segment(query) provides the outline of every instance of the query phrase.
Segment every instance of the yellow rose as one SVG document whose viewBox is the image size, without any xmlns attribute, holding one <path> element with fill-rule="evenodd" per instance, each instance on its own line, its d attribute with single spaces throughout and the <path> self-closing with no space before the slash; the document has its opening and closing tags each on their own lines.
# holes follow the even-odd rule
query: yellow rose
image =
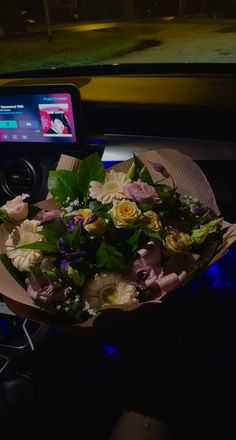
<svg viewBox="0 0 236 440">
<path fill-rule="evenodd" d="M 106 229 L 106 223 L 104 219 L 98 216 L 98 218 L 94 221 L 85 225 L 84 227 L 87 232 L 91 235 L 99 235 L 103 234 Z"/>
<path fill-rule="evenodd" d="M 84 228 L 89 234 L 90 235 L 99 235 L 103 234 L 106 229 L 106 224 L 105 220 L 91 210 L 89 209 L 80 209 L 76 211 L 76 214 L 78 214 L 83 217 L 84 223 Z M 96 215 L 95 220 L 88 223 L 86 223 L 92 215 Z"/>
<path fill-rule="evenodd" d="M 143 215 L 142 220 L 145 226 L 146 226 L 152 229 L 157 232 L 159 232 L 162 228 L 162 226 L 160 218 L 158 214 L 153 211 L 149 210 L 150 211 L 146 211 Z"/>
<path fill-rule="evenodd" d="M 85 222 L 88 218 L 92 213 L 93 212 L 89 209 L 80 209 L 78 210 L 77 210 L 75 214 L 77 214 L 83 217 L 83 219 Z"/>
<path fill-rule="evenodd" d="M 133 226 L 140 219 L 141 215 L 141 211 L 137 206 L 135 202 L 132 202 L 128 200 L 124 200 L 120 201 L 115 201 L 115 202 L 112 208 L 108 213 L 110 214 L 112 219 L 114 223 L 117 228 L 128 228 Z"/>
<path fill-rule="evenodd" d="M 193 243 L 193 241 L 190 235 L 182 232 L 178 233 L 171 233 L 167 234 L 164 245 L 165 245 L 166 249 L 171 253 L 176 253 L 181 252 L 188 251 L 188 249 Z"/>
</svg>

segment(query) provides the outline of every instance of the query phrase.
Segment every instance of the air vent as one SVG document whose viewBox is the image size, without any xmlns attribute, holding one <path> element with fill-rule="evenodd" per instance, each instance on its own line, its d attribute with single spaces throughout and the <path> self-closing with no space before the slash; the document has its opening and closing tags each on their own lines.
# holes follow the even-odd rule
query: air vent
<svg viewBox="0 0 236 440">
<path fill-rule="evenodd" d="M 36 181 L 36 173 L 34 168 L 32 164 L 25 160 L 20 159 L 18 160 L 12 161 L 7 164 L 4 171 L 3 182 L 3 186 L 5 191 L 11 196 L 15 196 L 24 193 L 32 194 L 35 187 Z"/>
</svg>

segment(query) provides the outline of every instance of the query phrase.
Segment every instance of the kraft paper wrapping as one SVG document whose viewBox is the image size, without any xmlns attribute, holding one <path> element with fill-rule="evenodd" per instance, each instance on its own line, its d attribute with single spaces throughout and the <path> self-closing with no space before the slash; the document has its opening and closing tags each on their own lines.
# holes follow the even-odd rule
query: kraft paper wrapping
<svg viewBox="0 0 236 440">
<path fill-rule="evenodd" d="M 157 162 L 163 165 L 172 177 L 175 183 L 178 192 L 182 195 L 189 194 L 195 196 L 201 201 L 203 205 L 213 209 L 218 215 L 220 213 L 213 191 L 206 177 L 197 164 L 190 158 L 175 150 L 169 149 L 164 149 L 157 151 L 151 151 L 143 153 L 139 157 L 149 170 L 152 177 L 156 179 L 157 174 L 150 165 L 150 162 Z M 8 307 L 15 313 L 20 316 L 36 321 L 54 325 L 65 325 L 64 321 L 48 312 L 39 308 L 33 302 L 27 295 L 26 292 L 10 274 L 5 267 L 0 261 L 0 290 Z M 225 221 L 223 225 L 225 229 L 222 246 L 212 260 L 207 265 L 210 266 L 222 257 L 230 246 L 236 241 L 236 224 L 231 224 Z M 63 154 L 60 158 L 57 169 L 70 170 L 77 170 L 80 164 L 80 160 Z M 0 226 L 0 253 L 5 252 L 4 245 L 9 232 L 4 224 Z M 47 199 L 37 204 L 41 209 L 51 209 L 57 206 L 50 193 Z M 112 168 L 118 171 L 127 172 L 133 159 L 129 159 L 114 166 Z M 129 306 L 113 306 L 110 308 L 119 308 L 123 310 L 130 310 L 141 307 L 147 303 L 147 302 Z M 88 327 L 93 324 L 95 317 L 77 326 L 82 327 Z M 171 178 L 164 181 L 168 185 L 172 185 Z"/>
</svg>

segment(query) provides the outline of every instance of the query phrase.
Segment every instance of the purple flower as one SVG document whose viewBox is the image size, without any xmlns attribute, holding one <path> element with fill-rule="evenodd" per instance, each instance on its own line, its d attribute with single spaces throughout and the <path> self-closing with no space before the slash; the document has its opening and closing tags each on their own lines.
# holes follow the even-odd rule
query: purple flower
<svg viewBox="0 0 236 440">
<path fill-rule="evenodd" d="M 143 203 L 158 203 L 162 202 L 154 187 L 144 182 L 143 182 L 139 179 L 138 181 L 127 183 L 123 186 L 123 188 L 126 198 L 130 199 L 136 202 Z"/>
<path fill-rule="evenodd" d="M 57 264 L 61 270 L 63 270 L 67 268 L 70 264 L 72 262 L 79 260 L 81 260 L 86 253 L 85 251 L 76 250 L 68 245 L 63 238 L 59 238 L 59 252 L 60 256 L 57 261 Z"/>
<path fill-rule="evenodd" d="M 26 279 L 27 289 L 27 293 L 32 299 L 36 305 L 41 306 L 50 305 L 51 303 L 65 300 L 69 292 L 69 287 L 55 288 L 49 279 L 45 276 L 41 275 L 41 276 L 34 278 L 30 278 Z"/>
<path fill-rule="evenodd" d="M 59 215 L 60 211 L 61 210 L 55 209 L 54 209 L 50 211 L 42 210 L 37 213 L 36 219 L 42 222 L 41 223 L 41 224 L 45 224 L 49 223 L 53 220 Z"/>
<path fill-rule="evenodd" d="M 96 222 L 99 217 L 97 213 L 91 213 L 85 221 L 84 220 L 84 225 L 86 225 Z"/>
<path fill-rule="evenodd" d="M 75 230 L 83 225 L 84 220 L 82 216 L 83 215 L 77 214 L 72 214 L 69 216 L 69 220 L 67 224 L 64 219 L 60 218 L 60 219 L 64 226 L 66 231 L 69 233 L 73 232 Z"/>
<path fill-rule="evenodd" d="M 163 165 L 157 162 L 153 162 L 149 161 L 149 162 L 154 170 L 160 173 L 165 177 L 168 178 L 169 176 L 169 174 L 167 170 L 165 169 Z"/>
<path fill-rule="evenodd" d="M 200 216 L 204 215 L 207 211 L 207 208 L 205 208 L 201 206 L 197 206 L 193 208 L 192 213 L 196 216 Z"/>
</svg>

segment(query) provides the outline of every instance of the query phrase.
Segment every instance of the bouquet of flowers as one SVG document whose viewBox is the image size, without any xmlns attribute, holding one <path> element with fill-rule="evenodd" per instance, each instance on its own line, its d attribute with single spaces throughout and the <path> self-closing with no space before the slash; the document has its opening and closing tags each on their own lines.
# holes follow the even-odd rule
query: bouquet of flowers
<svg viewBox="0 0 236 440">
<path fill-rule="evenodd" d="M 107 170 L 96 153 L 86 157 L 83 161 L 74 160 L 78 169 L 70 170 L 57 169 L 49 173 L 48 188 L 52 197 L 37 206 L 29 206 L 26 193 L 8 202 L 0 208 L 1 228 L 1 291 L 6 299 L 11 298 L 23 306 L 19 313 L 25 315 L 28 307 L 45 311 L 49 316 L 59 316 L 68 323 L 83 324 L 106 307 L 118 307 L 130 309 L 137 307 L 148 301 L 158 302 L 165 295 L 193 277 L 196 272 L 219 258 L 235 238 L 235 225 L 226 224 L 219 214 L 212 190 L 200 170 L 194 162 L 177 152 L 163 150 L 160 163 L 160 153 L 150 152 Z M 199 191 L 207 201 L 198 197 Z M 174 166 L 178 163 L 177 173 Z M 190 192 L 185 191 L 189 186 Z"/>
</svg>

